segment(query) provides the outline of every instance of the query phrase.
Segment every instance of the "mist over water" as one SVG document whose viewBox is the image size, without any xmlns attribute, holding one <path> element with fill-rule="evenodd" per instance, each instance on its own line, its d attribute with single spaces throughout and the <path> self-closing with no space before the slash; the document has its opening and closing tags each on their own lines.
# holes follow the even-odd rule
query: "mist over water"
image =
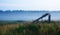
<svg viewBox="0 0 60 35">
<path fill-rule="evenodd" d="M 34 11 L 23 11 L 17 12 L 18 11 L 14 12 L 0 12 L 0 20 L 24 20 L 29 21 L 34 20 L 40 17 L 46 13 L 49 13 L 47 12 Z M 53 21 L 57 20 L 60 20 L 60 15 L 59 17 L 60 13 L 60 12 L 49 12 L 51 15 L 51 20 L 55 20 Z M 46 19 L 47 21 L 48 17 L 47 16 L 42 19 Z"/>
</svg>

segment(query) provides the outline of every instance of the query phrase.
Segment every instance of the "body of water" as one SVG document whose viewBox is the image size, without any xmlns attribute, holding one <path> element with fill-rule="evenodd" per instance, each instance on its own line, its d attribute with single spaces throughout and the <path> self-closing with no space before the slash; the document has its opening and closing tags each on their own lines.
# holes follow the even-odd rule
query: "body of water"
<svg viewBox="0 0 60 35">
<path fill-rule="evenodd" d="M 43 12 L 37 11 L 33 12 L 35 11 L 21 11 L 19 12 L 0 12 L 0 20 L 28 20 L 26 21 L 30 20 L 28 21 L 33 20 L 34 20 L 40 17 L 46 13 L 49 13 L 47 12 Z M 60 12 L 48 12 L 51 14 L 51 20 L 60 20 Z M 48 16 L 47 16 L 42 19 L 48 19 Z"/>
</svg>

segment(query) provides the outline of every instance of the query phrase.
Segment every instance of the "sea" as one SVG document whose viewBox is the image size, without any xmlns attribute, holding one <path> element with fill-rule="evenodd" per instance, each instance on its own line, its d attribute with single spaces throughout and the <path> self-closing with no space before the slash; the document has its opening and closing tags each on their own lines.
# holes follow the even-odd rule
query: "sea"
<svg viewBox="0 0 60 35">
<path fill-rule="evenodd" d="M 6 12 L 3 11 L 1 12 L 0 13 L 0 20 L 7 20 L 5 21 L 12 20 L 17 20 L 26 21 L 30 21 L 38 19 L 38 18 L 47 13 L 50 13 L 51 16 L 51 20 L 58 21 L 60 21 L 60 11 L 10 11 L 12 12 L 8 11 L 4 11 Z M 48 16 L 47 16 L 42 19 L 43 20 L 47 20 L 48 18 Z"/>
</svg>

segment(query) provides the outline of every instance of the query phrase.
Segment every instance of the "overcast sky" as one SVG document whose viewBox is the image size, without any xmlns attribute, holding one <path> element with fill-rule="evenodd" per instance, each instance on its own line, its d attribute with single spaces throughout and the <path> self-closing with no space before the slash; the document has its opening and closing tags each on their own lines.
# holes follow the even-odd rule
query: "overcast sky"
<svg viewBox="0 0 60 35">
<path fill-rule="evenodd" d="M 60 10 L 60 0 L 0 0 L 0 10 L 21 10 L 19 9 L 24 10 Z"/>
</svg>

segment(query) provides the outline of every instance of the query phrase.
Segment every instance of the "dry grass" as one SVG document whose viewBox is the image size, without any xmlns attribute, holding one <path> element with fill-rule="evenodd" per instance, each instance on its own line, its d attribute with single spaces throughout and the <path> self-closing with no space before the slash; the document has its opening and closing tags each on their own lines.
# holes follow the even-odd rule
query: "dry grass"
<svg viewBox="0 0 60 35">
<path fill-rule="evenodd" d="M 57 23 L 53 24 L 55 23 L 48 23 L 50 24 L 46 23 L 42 24 L 41 23 L 33 24 L 26 24 L 28 23 L 25 24 L 21 23 L 23 24 L 16 23 L 18 24 L 8 24 L 0 26 L 0 35 L 60 35 L 60 24 L 55 24 Z"/>
</svg>

